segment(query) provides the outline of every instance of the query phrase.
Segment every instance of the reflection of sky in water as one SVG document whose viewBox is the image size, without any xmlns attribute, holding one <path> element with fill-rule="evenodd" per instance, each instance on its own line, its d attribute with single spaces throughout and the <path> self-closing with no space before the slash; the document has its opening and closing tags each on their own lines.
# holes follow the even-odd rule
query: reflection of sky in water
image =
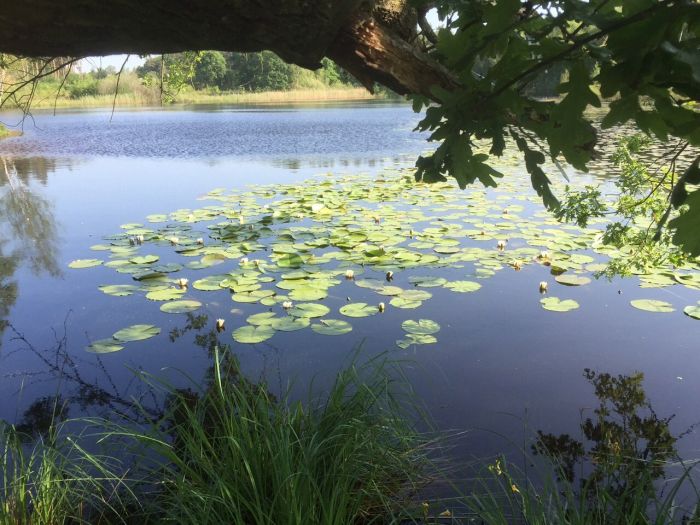
<svg viewBox="0 0 700 525">
<path fill-rule="evenodd" d="M 678 312 L 667 315 L 642 313 L 628 306 L 631 298 L 660 298 L 680 307 L 697 301 L 696 292 L 687 289 L 639 290 L 636 281 L 597 282 L 577 289 L 557 289 L 557 297 L 578 299 L 583 308 L 565 315 L 540 309 L 535 283 L 551 277 L 546 268 L 533 264 L 518 272 L 503 270 L 474 294 L 459 294 L 432 288 L 433 298 L 416 311 L 388 308 L 385 314 L 353 322 L 354 332 L 338 338 L 326 338 L 304 331 L 275 336 L 268 345 L 236 347 L 240 360 L 255 378 L 264 371 L 273 382 L 296 376 L 302 391 L 315 374 L 322 386 L 340 364 L 347 363 L 354 347 L 361 345 L 366 356 L 388 351 L 391 357 L 408 358 L 407 371 L 421 400 L 427 405 L 441 429 L 481 428 L 464 439 L 464 454 L 488 454 L 519 448 L 522 436 L 539 428 L 549 432 L 576 432 L 580 409 L 593 406 L 592 390 L 581 374 L 586 367 L 617 373 L 645 372 L 648 392 L 659 414 L 678 413 L 673 429 L 678 433 L 697 421 L 696 402 L 700 389 L 700 363 L 697 357 L 697 325 Z M 111 125 L 105 112 L 78 112 L 37 118 L 38 130 L 28 126 L 26 137 L 0 143 L 0 153 L 11 153 L 17 160 L 18 175 L 26 189 L 50 204 L 48 213 L 55 221 L 53 257 L 61 270 L 73 259 L 102 256 L 87 249 L 123 224 L 142 220 L 146 215 L 214 204 L 196 199 L 213 188 L 296 182 L 330 170 L 337 174 L 381 170 L 425 149 L 425 142 L 409 132 L 417 117 L 405 106 L 380 106 L 369 109 L 354 106 L 321 110 L 270 112 L 183 112 L 167 111 L 118 113 Z M 210 362 L 205 352 L 194 346 L 192 332 L 171 344 L 166 333 L 185 324 L 184 316 L 167 316 L 141 297 L 112 298 L 99 292 L 96 286 L 126 281 L 108 268 L 64 272 L 58 278 L 33 270 L 24 258 L 10 276 L 20 292 L 8 319 L 38 347 L 51 347 L 70 310 L 67 326 L 68 351 L 85 360 L 81 370 L 86 381 L 102 381 L 105 369 L 119 387 L 128 384 L 133 374 L 125 365 L 183 380 L 176 369 L 198 378 Z M 39 381 L 23 372 L 41 370 L 42 362 L 4 331 L 2 346 L 4 378 L 0 381 L 0 395 L 13 401 L 0 405 L 0 418 L 14 420 L 37 396 L 55 393 L 58 383 Z M 103 338 L 123 326 L 148 322 L 164 328 L 161 337 L 129 345 L 121 352 L 103 357 L 103 371 L 95 357 L 82 352 L 87 340 Z M 400 323 L 405 318 L 435 319 L 442 325 L 438 344 L 405 351 L 397 351 L 393 342 L 401 336 Z M 336 310 L 349 295 L 356 301 L 377 298 L 345 281 L 324 302 Z M 232 328 L 244 320 L 227 313 L 238 305 L 220 293 L 201 313 L 228 318 Z M 470 278 L 471 266 L 413 273 L 438 273 L 452 280 Z M 680 447 L 688 458 L 697 455 L 698 441 L 691 434 Z M 512 436 L 516 445 L 494 437 L 493 431 Z M 407 287 L 406 276 L 398 272 L 394 284 Z M 232 342 L 228 330 L 221 340 Z"/>
</svg>

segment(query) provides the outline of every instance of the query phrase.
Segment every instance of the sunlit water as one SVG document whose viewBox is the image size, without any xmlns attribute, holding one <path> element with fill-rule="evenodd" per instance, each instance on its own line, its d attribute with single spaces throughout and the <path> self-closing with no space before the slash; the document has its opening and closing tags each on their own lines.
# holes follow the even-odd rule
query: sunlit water
<svg viewBox="0 0 700 525">
<path fill-rule="evenodd" d="M 106 111 L 38 113 L 24 123 L 25 136 L 0 142 L 0 155 L 13 161 L 18 173 L 13 182 L 1 175 L 3 197 L 0 271 L 4 288 L 0 312 L 9 325 L 1 336 L 0 418 L 16 422 L 36 399 L 60 393 L 71 400 L 71 415 L 80 415 L 82 401 L 90 413 L 115 407 L 86 401 L 84 385 L 97 384 L 116 398 L 134 395 L 133 370 L 142 369 L 184 385 L 186 376 L 199 381 L 212 361 L 205 350 L 194 345 L 195 329 L 171 342 L 169 331 L 186 327 L 185 316 L 165 315 L 146 301 L 108 297 L 96 287 L 114 282 L 114 271 L 104 267 L 75 272 L 66 266 L 74 259 L 97 256 L 88 248 L 126 223 L 143 221 L 146 215 L 203 206 L 196 198 L 212 189 L 302 181 L 321 173 L 377 173 L 385 169 L 406 166 L 427 146 L 423 137 L 411 131 L 418 119 L 407 105 L 351 105 L 327 107 L 295 107 L 272 109 L 205 108 L 198 110 L 117 111 L 112 120 Z M 431 289 L 434 297 L 416 312 L 388 308 L 386 312 L 354 323 L 354 330 L 346 336 L 325 338 L 306 331 L 279 334 L 267 344 L 235 345 L 227 331 L 220 338 L 233 346 L 251 379 L 264 378 L 279 389 L 293 380 L 301 392 L 313 378 L 323 387 L 339 367 L 348 363 L 359 346 L 364 357 L 385 353 L 390 358 L 408 359 L 404 367 L 419 400 L 424 403 L 440 429 L 470 430 L 456 450 L 465 457 L 515 453 L 537 431 L 578 434 L 578 423 L 596 403 L 590 386 L 582 376 L 584 368 L 621 374 L 643 371 L 648 395 L 659 415 L 677 414 L 671 425 L 677 435 L 699 421 L 700 367 L 698 338 L 700 325 L 682 314 L 682 308 L 700 300 L 700 292 L 677 286 L 667 289 L 640 290 L 637 279 L 594 282 L 581 288 L 558 290 L 560 298 L 575 297 L 583 307 L 565 315 L 542 310 L 537 299 L 537 282 L 551 277 L 546 267 L 531 264 L 520 272 L 502 271 L 484 282 L 481 290 L 466 295 Z M 129 344 L 123 351 L 98 357 L 84 351 L 85 345 L 130 324 L 151 323 L 164 328 L 159 337 Z M 394 343 L 401 336 L 400 323 L 405 318 L 435 319 L 442 327 L 437 344 L 399 350 Z M 630 308 L 629 301 L 636 298 L 658 298 L 672 303 L 678 310 L 672 314 L 652 314 Z M 17 337 L 18 332 L 38 351 L 56 346 L 65 337 L 66 352 L 75 361 L 43 361 Z M 698 457 L 700 443 L 693 431 L 678 444 L 684 458 Z M 212 319 L 226 317 L 236 304 L 208 302 L 205 313 Z M 332 303 L 336 309 L 348 295 L 360 293 L 349 283 L 342 283 Z M 450 279 L 466 278 L 463 271 L 443 270 Z M 16 117 L 7 113 L 1 120 L 11 124 Z M 399 274 L 394 284 L 407 286 Z"/>
</svg>

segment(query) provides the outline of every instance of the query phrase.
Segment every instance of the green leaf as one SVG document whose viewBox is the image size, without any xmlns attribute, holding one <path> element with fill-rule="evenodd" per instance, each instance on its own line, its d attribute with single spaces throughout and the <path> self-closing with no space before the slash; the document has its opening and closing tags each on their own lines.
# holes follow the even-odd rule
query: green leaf
<svg viewBox="0 0 700 525">
<path fill-rule="evenodd" d="M 471 292 L 475 292 L 481 288 L 481 284 L 472 281 L 468 281 L 454 281 L 446 283 L 444 287 L 449 289 L 455 292 L 467 293 Z"/>
<path fill-rule="evenodd" d="M 647 299 L 630 300 L 630 304 L 635 308 L 646 311 L 653 312 L 671 312 L 676 311 L 671 304 L 667 302 L 659 300 Z"/>
<path fill-rule="evenodd" d="M 340 313 L 346 316 L 356 318 L 365 317 L 377 314 L 379 311 L 378 306 L 370 305 L 363 303 L 350 303 L 340 308 Z"/>
<path fill-rule="evenodd" d="M 103 264 L 103 260 L 93 259 L 78 259 L 71 262 L 68 266 L 73 269 L 81 269 L 95 267 Z"/>
<path fill-rule="evenodd" d="M 146 294 L 146 298 L 153 301 L 167 301 L 171 300 L 178 299 L 185 293 L 185 289 L 170 288 L 161 289 L 152 291 Z"/>
<path fill-rule="evenodd" d="M 136 291 L 139 289 L 137 286 L 131 285 L 104 285 L 99 287 L 102 292 L 108 295 L 119 297 L 132 295 Z"/>
<path fill-rule="evenodd" d="M 556 297 L 547 297 L 540 300 L 543 308 L 547 310 L 558 312 L 567 312 L 576 309 L 578 309 L 580 305 L 576 301 L 568 299 L 569 300 L 562 300 Z"/>
<path fill-rule="evenodd" d="M 437 333 L 440 329 L 440 325 L 434 321 L 426 319 L 421 319 L 417 321 L 413 320 L 407 320 L 402 323 L 402 328 L 407 332 L 411 334 L 424 334 L 424 335 Z"/>
<path fill-rule="evenodd" d="M 185 313 L 191 312 L 196 310 L 202 306 L 201 302 L 194 300 L 179 300 L 181 301 L 176 301 L 165 303 L 159 308 L 163 312 L 172 314 Z"/>
<path fill-rule="evenodd" d="M 580 286 L 585 285 L 591 283 L 591 279 L 586 277 L 580 276 L 573 274 L 563 274 L 555 276 L 555 280 L 559 283 L 566 286 Z"/>
<path fill-rule="evenodd" d="M 352 331 L 352 325 L 346 321 L 330 319 L 324 319 L 311 325 L 311 329 L 315 332 L 324 335 L 329 335 L 334 336 L 346 334 Z"/>
<path fill-rule="evenodd" d="M 684 314 L 694 319 L 700 320 L 700 302 L 696 305 L 691 305 L 684 308 Z"/>
<path fill-rule="evenodd" d="M 311 324 L 309 318 L 305 317 L 296 317 L 288 316 L 286 317 L 278 318 L 274 319 L 270 325 L 274 330 L 283 331 L 294 331 L 302 329 L 307 327 Z"/>
<path fill-rule="evenodd" d="M 248 344 L 255 344 L 263 342 L 270 338 L 275 334 L 275 330 L 269 326 L 243 326 L 243 327 L 236 329 L 232 334 L 233 339 L 239 343 Z"/>
<path fill-rule="evenodd" d="M 159 257 L 155 255 L 147 255 L 143 256 L 136 256 L 128 260 L 133 264 L 146 265 L 158 261 Z"/>
<path fill-rule="evenodd" d="M 119 342 L 126 342 L 144 340 L 155 336 L 159 334 L 161 330 L 156 326 L 144 324 L 138 324 L 119 330 L 112 335 L 114 339 Z"/>
<path fill-rule="evenodd" d="M 125 347 L 119 344 L 113 339 L 103 339 L 101 340 L 93 341 L 90 345 L 86 347 L 86 351 L 91 353 L 102 354 L 116 352 L 121 350 Z"/>
<path fill-rule="evenodd" d="M 416 334 L 408 333 L 405 338 L 396 341 L 396 345 L 403 349 L 405 349 L 413 345 L 418 345 L 433 344 L 437 342 L 437 339 L 433 335 L 427 334 Z"/>
<path fill-rule="evenodd" d="M 669 228 L 675 228 L 675 232 L 673 236 L 673 243 L 683 248 L 684 251 L 695 257 L 700 255 L 700 190 L 696 190 L 685 199 L 685 202 L 688 206 L 688 210 L 669 222 Z"/>
<path fill-rule="evenodd" d="M 302 303 L 304 304 L 299 304 L 288 310 L 288 314 L 295 317 L 312 318 L 322 317 L 329 313 L 330 309 L 324 305 L 315 303 Z"/>
</svg>

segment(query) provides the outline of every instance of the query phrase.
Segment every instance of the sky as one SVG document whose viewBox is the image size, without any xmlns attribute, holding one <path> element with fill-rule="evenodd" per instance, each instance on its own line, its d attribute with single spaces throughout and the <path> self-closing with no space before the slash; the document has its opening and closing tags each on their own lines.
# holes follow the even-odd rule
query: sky
<svg viewBox="0 0 700 525">
<path fill-rule="evenodd" d="M 83 60 L 81 65 L 83 71 L 90 71 L 98 69 L 101 67 L 106 68 L 112 66 L 117 70 L 119 70 L 126 59 L 127 55 L 124 54 L 120 55 L 111 55 L 103 57 L 89 57 Z M 124 69 L 132 69 L 144 63 L 144 60 L 137 55 L 131 55 Z"/>
</svg>

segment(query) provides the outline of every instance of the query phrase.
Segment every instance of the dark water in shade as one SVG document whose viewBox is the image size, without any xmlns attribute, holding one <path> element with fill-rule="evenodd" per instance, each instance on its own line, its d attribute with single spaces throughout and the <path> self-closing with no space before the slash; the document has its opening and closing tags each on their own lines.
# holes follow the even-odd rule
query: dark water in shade
<svg viewBox="0 0 700 525">
<path fill-rule="evenodd" d="M 12 159 L 18 173 L 11 185 L 0 166 L 0 278 L 0 315 L 14 327 L 3 330 L 0 352 L 0 418 L 17 422 L 35 399 L 95 383 L 116 397 L 134 394 L 133 369 L 143 369 L 184 385 L 183 373 L 200 380 L 212 360 L 194 341 L 195 329 L 171 342 L 168 331 L 185 328 L 186 316 L 165 316 L 141 297 L 113 298 L 100 293 L 96 286 L 114 282 L 114 271 L 106 267 L 74 272 L 66 268 L 73 259 L 101 256 L 87 248 L 125 223 L 142 221 L 146 215 L 207 205 L 195 199 L 215 187 L 238 188 L 255 183 L 290 183 L 329 171 L 343 175 L 408 165 L 427 146 L 423 138 L 411 131 L 418 119 L 406 105 L 352 105 L 270 109 L 205 108 L 196 110 L 118 111 L 110 124 L 108 111 L 82 111 L 35 115 L 35 124 L 25 122 L 25 136 L 0 142 L 0 157 Z M 576 435 L 582 411 L 595 405 L 592 389 L 582 376 L 585 367 L 620 374 L 643 371 L 648 395 L 659 415 L 677 414 L 671 428 L 678 434 L 700 420 L 700 326 L 680 313 L 683 306 L 697 302 L 700 292 L 680 287 L 640 291 L 636 280 L 598 281 L 576 290 L 576 298 L 585 308 L 563 315 L 548 313 L 531 301 L 532 284 L 549 276 L 546 269 L 535 264 L 517 272 L 503 272 L 483 282 L 483 288 L 475 294 L 458 294 L 431 288 L 434 298 L 409 316 L 436 320 L 442 325 L 438 344 L 400 352 L 393 343 L 401 334 L 385 327 L 398 326 L 408 312 L 389 308 L 384 315 L 360 320 L 350 334 L 337 338 L 319 338 L 305 330 L 277 336 L 268 344 L 235 347 L 245 371 L 254 379 L 264 376 L 278 387 L 292 379 L 304 389 L 315 376 L 322 387 L 360 344 L 366 357 L 387 351 L 389 357 L 407 358 L 406 374 L 440 429 L 470 430 L 456 451 L 468 457 L 516 451 L 535 430 Z M 163 327 L 162 335 L 100 358 L 83 352 L 88 341 L 135 323 L 150 323 Z M 673 315 L 653 315 L 628 307 L 631 298 L 659 298 L 672 303 L 680 310 Z M 64 341 L 66 353 L 60 360 L 43 361 L 17 338 L 16 329 L 40 352 Z M 678 446 L 684 458 L 700 457 L 700 441 L 693 431 Z M 213 320 L 237 305 L 208 303 L 204 311 Z M 104 408 L 83 394 L 88 413 Z M 334 289 L 335 301 L 343 303 L 346 283 Z M 69 372 L 62 379 L 46 372 L 48 367 Z M 466 276 L 451 268 L 444 273 L 452 280 Z M 71 416 L 80 414 L 80 402 L 71 404 Z M 10 124 L 15 117 L 6 113 L 0 120 Z M 361 294 L 348 283 L 347 293 Z M 231 342 L 230 331 L 221 340 Z"/>
</svg>

